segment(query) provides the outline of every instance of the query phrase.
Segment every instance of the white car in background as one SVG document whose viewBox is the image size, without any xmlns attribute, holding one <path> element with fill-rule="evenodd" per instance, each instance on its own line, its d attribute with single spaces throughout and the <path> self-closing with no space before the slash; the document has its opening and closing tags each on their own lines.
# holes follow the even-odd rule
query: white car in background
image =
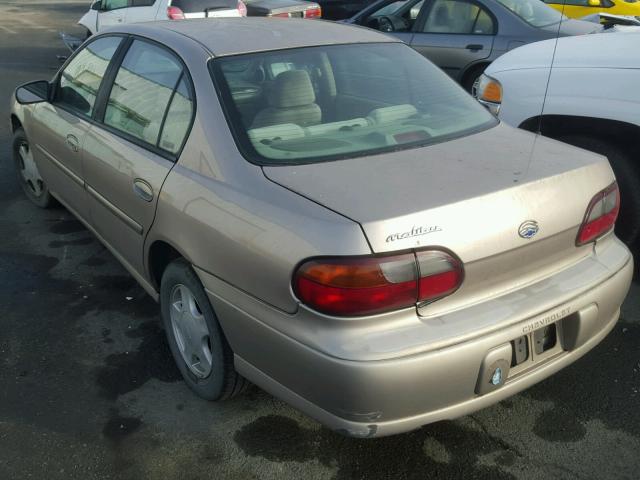
<svg viewBox="0 0 640 480">
<path fill-rule="evenodd" d="M 247 12 L 246 6 L 242 0 L 97 0 L 92 3 L 89 11 L 77 22 L 86 28 L 89 36 L 109 27 L 123 24 L 172 19 L 173 20 L 212 17 L 235 17 L 246 16 Z"/>
<path fill-rule="evenodd" d="M 626 32 L 568 37 L 525 45 L 509 52 L 492 63 L 481 78 L 476 96 L 505 123 L 544 135 L 607 156 L 616 175 L 621 193 L 621 209 L 616 231 L 620 238 L 640 253 L 640 47 L 640 32 Z"/>
</svg>

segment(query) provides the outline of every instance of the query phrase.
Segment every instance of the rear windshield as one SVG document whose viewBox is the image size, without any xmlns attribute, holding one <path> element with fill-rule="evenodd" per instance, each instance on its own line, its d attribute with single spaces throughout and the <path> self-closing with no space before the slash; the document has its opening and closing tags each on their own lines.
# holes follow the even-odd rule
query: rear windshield
<svg viewBox="0 0 640 480">
<path fill-rule="evenodd" d="M 232 130 L 242 153 L 252 162 L 265 165 L 310 163 L 416 147 L 471 133 L 494 125 L 496 121 L 485 109 L 444 73 L 408 46 L 398 43 L 339 45 L 292 49 L 218 58 L 210 64 Z"/>
<path fill-rule="evenodd" d="M 171 0 L 170 4 L 181 9 L 185 13 L 203 12 L 206 10 L 237 9 L 238 0 Z"/>
<path fill-rule="evenodd" d="M 539 0 L 499 0 L 497 1 L 526 22 L 535 27 L 544 27 L 555 24 L 567 18 L 559 12 Z M 562 3 L 560 0 L 558 3 Z"/>
</svg>

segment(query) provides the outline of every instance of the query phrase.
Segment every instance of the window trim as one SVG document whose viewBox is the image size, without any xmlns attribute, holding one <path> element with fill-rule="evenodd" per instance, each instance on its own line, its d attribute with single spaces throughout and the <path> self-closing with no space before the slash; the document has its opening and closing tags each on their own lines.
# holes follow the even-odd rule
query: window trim
<svg viewBox="0 0 640 480">
<path fill-rule="evenodd" d="M 138 35 L 127 35 L 126 47 L 113 66 L 113 71 L 109 72 L 108 82 L 103 82 L 104 91 L 103 95 L 95 101 L 98 108 L 94 109 L 95 113 L 92 123 L 106 131 L 139 147 L 151 152 L 175 163 L 180 158 L 195 122 L 197 104 L 194 84 L 190 73 L 183 59 L 172 49 L 166 45 L 152 39 Z M 137 40 L 151 44 L 168 52 L 178 61 L 182 68 L 182 72 L 175 86 L 164 113 L 155 146 L 123 131 L 104 123 L 104 118 L 109 97 L 119 70 L 132 44 Z M 190 121 L 181 145 L 175 154 L 163 149 L 158 146 L 164 127 L 173 96 L 182 78 L 186 80 L 187 88 L 192 100 L 192 113 Z"/>
<path fill-rule="evenodd" d="M 497 36 L 499 32 L 499 23 L 497 17 L 487 5 L 481 2 L 474 0 L 452 0 L 471 4 L 476 6 L 485 12 L 491 18 L 493 25 L 493 33 L 482 33 L 482 34 L 470 32 L 466 33 L 434 32 L 423 32 L 427 19 L 434 7 L 436 0 L 425 0 L 425 3 L 414 23 L 413 34 L 432 35 L 474 36 L 485 37 L 493 36 Z"/>
<path fill-rule="evenodd" d="M 187 65 L 177 52 L 168 46 L 152 39 L 138 35 L 121 33 L 117 32 L 94 36 L 90 39 L 80 48 L 73 52 L 56 73 L 51 82 L 54 88 L 54 97 L 50 104 L 94 126 L 102 129 L 122 139 L 175 163 L 178 161 L 190 136 L 196 118 L 197 108 L 197 102 L 193 80 Z M 185 79 L 192 102 L 192 116 L 181 145 L 175 154 L 139 139 L 122 131 L 109 126 L 102 121 L 110 93 L 118 71 L 132 43 L 136 39 L 153 44 L 170 52 L 178 61 L 182 67 L 182 73 L 179 79 Z M 120 44 L 110 61 L 102 80 L 91 115 L 86 115 L 68 106 L 57 103 L 55 98 L 62 72 L 66 69 L 70 62 L 93 42 L 106 37 L 120 37 L 124 39 Z M 161 137 L 167 116 L 165 112 L 159 131 L 159 140 Z M 171 101 L 167 104 L 167 112 L 170 106 Z M 179 86 L 179 81 L 173 91 Z M 97 116 L 99 111 L 102 117 Z"/>
</svg>

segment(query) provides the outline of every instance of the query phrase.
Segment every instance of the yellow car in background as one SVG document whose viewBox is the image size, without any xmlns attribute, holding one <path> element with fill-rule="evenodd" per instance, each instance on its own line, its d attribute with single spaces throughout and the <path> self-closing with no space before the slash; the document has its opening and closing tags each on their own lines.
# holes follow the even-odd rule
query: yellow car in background
<svg viewBox="0 0 640 480">
<path fill-rule="evenodd" d="M 640 0 L 542 0 L 547 4 L 567 16 L 573 18 L 581 18 L 585 16 L 602 12 L 617 15 L 621 15 L 640 16 Z"/>
</svg>

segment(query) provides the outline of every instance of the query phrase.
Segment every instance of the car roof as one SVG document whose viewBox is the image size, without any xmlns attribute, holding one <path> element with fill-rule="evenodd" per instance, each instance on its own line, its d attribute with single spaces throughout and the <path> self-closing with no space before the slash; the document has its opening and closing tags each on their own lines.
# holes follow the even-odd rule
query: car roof
<svg viewBox="0 0 640 480">
<path fill-rule="evenodd" d="M 273 50 L 324 45 L 358 43 L 400 42 L 400 40 L 366 28 L 321 20 L 299 19 L 280 19 L 250 17 L 246 18 L 215 18 L 152 22 L 133 24 L 109 30 L 115 32 L 149 34 L 153 30 L 169 30 L 190 38 L 204 46 L 215 56 L 223 56 Z"/>
</svg>

